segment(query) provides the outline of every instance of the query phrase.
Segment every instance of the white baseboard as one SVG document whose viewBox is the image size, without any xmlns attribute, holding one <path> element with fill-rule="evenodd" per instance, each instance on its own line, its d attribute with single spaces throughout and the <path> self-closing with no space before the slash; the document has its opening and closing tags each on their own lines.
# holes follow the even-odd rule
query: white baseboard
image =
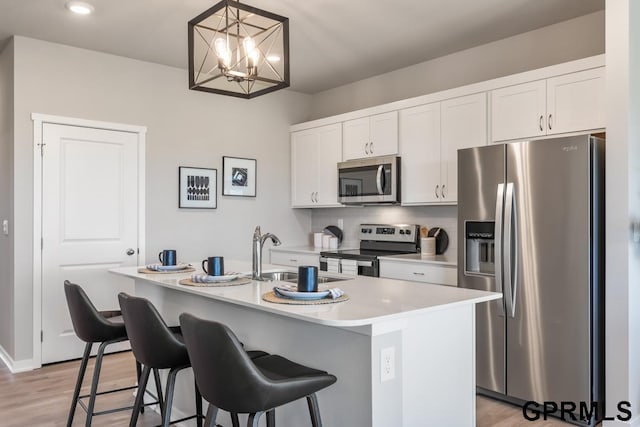
<svg viewBox="0 0 640 427">
<path fill-rule="evenodd" d="M 602 424 L 603 427 L 640 427 L 640 415 L 635 415 L 631 420 L 627 421 L 614 420 L 608 421 L 603 421 Z"/>
<path fill-rule="evenodd" d="M 6 351 L 3 346 L 0 345 L 0 358 L 2 361 L 9 369 L 13 374 L 28 371 L 35 369 L 33 359 L 28 359 L 24 360 L 14 361 Z"/>
</svg>

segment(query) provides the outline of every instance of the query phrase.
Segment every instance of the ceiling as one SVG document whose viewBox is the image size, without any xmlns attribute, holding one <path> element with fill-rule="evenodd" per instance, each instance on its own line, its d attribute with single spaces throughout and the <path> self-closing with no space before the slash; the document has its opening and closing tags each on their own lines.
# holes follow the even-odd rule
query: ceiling
<svg viewBox="0 0 640 427">
<path fill-rule="evenodd" d="M 538 28 L 604 9 L 604 0 L 248 0 L 243 2 L 290 18 L 291 89 L 307 93 L 314 93 Z M 216 4 L 217 0 L 85 0 L 96 8 L 91 16 L 81 16 L 69 13 L 64 6 L 67 0 L 0 0 L 0 47 L 14 34 L 187 69 L 187 21 Z"/>
</svg>

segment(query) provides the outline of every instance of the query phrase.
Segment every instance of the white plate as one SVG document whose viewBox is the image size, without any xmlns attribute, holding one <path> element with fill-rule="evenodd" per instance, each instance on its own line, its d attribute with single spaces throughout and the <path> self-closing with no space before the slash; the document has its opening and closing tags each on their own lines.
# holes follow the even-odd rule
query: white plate
<svg viewBox="0 0 640 427">
<path fill-rule="evenodd" d="M 215 276 L 207 276 L 206 278 L 206 282 L 209 283 L 215 283 L 226 282 L 234 280 L 241 276 L 241 274 L 227 274 L 229 275 Z"/>
<path fill-rule="evenodd" d="M 312 292 L 304 292 L 290 291 L 280 287 L 276 287 L 278 294 L 285 296 L 292 299 L 309 300 L 323 299 L 330 295 L 330 293 L 328 290 L 324 291 Z"/>
<path fill-rule="evenodd" d="M 183 270 L 189 268 L 189 264 L 181 264 L 170 266 L 165 266 L 157 264 L 156 263 L 155 268 L 159 271 L 178 271 Z"/>
</svg>

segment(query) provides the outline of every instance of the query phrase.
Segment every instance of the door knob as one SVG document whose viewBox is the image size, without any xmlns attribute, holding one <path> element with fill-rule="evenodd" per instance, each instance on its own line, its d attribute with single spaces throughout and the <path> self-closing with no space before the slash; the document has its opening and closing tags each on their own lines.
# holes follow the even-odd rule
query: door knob
<svg viewBox="0 0 640 427">
<path fill-rule="evenodd" d="M 135 250 L 131 248 L 128 248 L 126 252 L 127 255 L 130 256 L 134 255 L 135 254 Z"/>
</svg>

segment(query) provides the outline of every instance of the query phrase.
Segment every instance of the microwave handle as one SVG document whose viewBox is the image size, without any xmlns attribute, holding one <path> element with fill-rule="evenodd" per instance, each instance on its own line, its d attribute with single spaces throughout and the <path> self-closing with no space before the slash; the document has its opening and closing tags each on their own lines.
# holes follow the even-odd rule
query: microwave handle
<svg viewBox="0 0 640 427">
<path fill-rule="evenodd" d="M 377 188 L 379 194 L 382 195 L 384 194 L 383 189 L 383 185 L 382 181 L 383 177 L 384 165 L 379 165 L 377 172 L 376 180 Z"/>
</svg>

